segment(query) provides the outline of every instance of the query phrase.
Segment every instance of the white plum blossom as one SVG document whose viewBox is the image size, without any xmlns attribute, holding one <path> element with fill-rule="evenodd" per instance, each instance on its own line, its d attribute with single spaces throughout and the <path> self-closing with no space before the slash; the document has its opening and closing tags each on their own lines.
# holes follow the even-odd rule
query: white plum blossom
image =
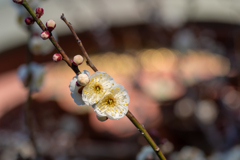
<svg viewBox="0 0 240 160">
<path fill-rule="evenodd" d="M 42 86 L 43 82 L 44 72 L 45 74 L 44 66 L 40 64 L 33 62 L 29 63 L 31 64 L 27 64 L 29 65 L 24 64 L 19 67 L 17 72 L 18 76 L 24 84 L 28 83 L 28 85 L 31 91 L 39 91 L 40 87 Z"/>
<path fill-rule="evenodd" d="M 71 92 L 71 96 L 74 100 L 74 102 L 78 105 L 83 105 L 85 104 L 83 100 L 82 99 L 82 91 L 84 86 L 81 86 L 81 85 L 77 83 L 78 79 L 78 75 L 74 77 L 73 78 L 70 82 L 70 83 L 69 87 Z M 90 75 L 88 71 L 86 70 L 85 70 L 81 73 L 84 74 L 85 74 L 89 76 L 90 78 Z"/>
<path fill-rule="evenodd" d="M 125 116 L 128 111 L 128 105 L 130 101 L 128 94 L 126 90 L 123 86 L 119 84 L 115 84 L 111 89 L 107 90 L 107 91 L 103 97 L 98 103 L 94 105 L 94 110 L 98 117 L 102 117 L 106 116 L 110 119 L 114 120 L 119 119 Z"/>
<path fill-rule="evenodd" d="M 109 89 L 110 90 L 115 84 L 116 86 L 116 82 L 112 79 L 114 78 L 110 77 L 107 73 L 101 71 L 97 71 L 92 75 L 90 77 L 90 82 L 83 88 L 82 97 L 83 101 L 88 105 L 90 106 L 99 102 L 99 100 L 103 98 L 103 97 Z"/>
<path fill-rule="evenodd" d="M 125 88 L 121 85 L 116 83 L 107 73 L 100 71 L 95 72 L 94 74 L 90 76 L 88 71 L 83 71 L 80 75 L 73 77 L 72 81 L 71 81 L 69 86 L 71 93 L 72 98 L 74 99 L 75 103 L 79 105 L 83 105 L 85 104 L 91 106 L 93 106 L 94 110 L 97 115 L 98 120 L 103 121 L 107 120 L 108 118 L 114 120 L 119 119 L 125 116 L 128 111 L 128 107 L 129 101 L 130 101 L 129 96 Z"/>
</svg>

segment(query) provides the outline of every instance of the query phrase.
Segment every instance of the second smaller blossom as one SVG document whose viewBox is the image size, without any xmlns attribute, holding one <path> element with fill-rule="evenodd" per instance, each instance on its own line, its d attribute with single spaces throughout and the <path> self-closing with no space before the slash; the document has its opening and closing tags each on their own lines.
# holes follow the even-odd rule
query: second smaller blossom
<svg viewBox="0 0 240 160">
<path fill-rule="evenodd" d="M 128 105 L 130 101 L 128 94 L 126 90 L 122 85 L 118 84 L 116 84 L 112 89 L 108 91 L 102 99 L 95 105 L 94 106 L 94 110 L 98 117 L 107 117 L 110 119 L 114 120 L 119 119 L 126 115 L 126 114 L 128 110 Z"/>
<path fill-rule="evenodd" d="M 71 92 L 71 96 L 74 100 L 74 102 L 78 105 L 83 105 L 85 104 L 82 98 L 82 93 L 84 86 L 82 86 L 79 84 L 78 83 L 78 76 L 75 76 L 71 81 L 69 87 Z M 81 73 L 83 74 L 87 74 L 86 75 L 90 76 L 89 72 L 85 70 Z"/>
</svg>

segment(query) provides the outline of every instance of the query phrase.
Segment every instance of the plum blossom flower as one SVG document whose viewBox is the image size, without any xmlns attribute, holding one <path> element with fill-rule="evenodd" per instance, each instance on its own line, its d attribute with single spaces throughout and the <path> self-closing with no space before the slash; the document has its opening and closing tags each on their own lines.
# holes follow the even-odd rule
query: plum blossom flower
<svg viewBox="0 0 240 160">
<path fill-rule="evenodd" d="M 34 62 L 32 62 L 28 65 L 24 64 L 19 67 L 17 73 L 21 81 L 26 85 L 27 82 L 28 84 L 28 85 L 31 91 L 39 91 L 39 90 L 43 83 L 43 79 L 45 71 L 44 70 L 44 66 Z"/>
<path fill-rule="evenodd" d="M 69 87 L 71 92 L 71 96 L 74 100 L 74 102 L 78 105 L 83 105 L 85 104 L 83 100 L 82 99 L 82 91 L 84 86 L 82 86 L 79 84 L 78 84 L 77 80 L 78 82 L 78 75 L 74 77 L 73 78 L 70 82 L 70 83 Z M 84 74 L 85 74 L 89 76 L 90 78 L 90 75 L 88 71 L 86 70 L 85 70 L 81 73 Z"/>
<path fill-rule="evenodd" d="M 105 95 L 98 103 L 94 105 L 94 110 L 98 117 L 103 117 L 107 116 L 108 118 L 113 120 L 122 118 L 126 114 L 128 110 L 128 106 L 129 102 L 130 101 L 129 96 L 126 90 L 123 86 L 119 84 L 115 84 L 111 89 L 107 91 Z"/>
<path fill-rule="evenodd" d="M 109 89 L 110 90 L 114 85 L 115 87 L 116 83 L 113 79 L 114 78 L 110 77 L 107 73 L 101 71 L 97 71 L 90 77 L 90 81 L 83 89 L 82 95 L 82 99 L 86 104 L 91 106 L 92 105 L 98 103 L 100 99 L 102 99 Z"/>
</svg>

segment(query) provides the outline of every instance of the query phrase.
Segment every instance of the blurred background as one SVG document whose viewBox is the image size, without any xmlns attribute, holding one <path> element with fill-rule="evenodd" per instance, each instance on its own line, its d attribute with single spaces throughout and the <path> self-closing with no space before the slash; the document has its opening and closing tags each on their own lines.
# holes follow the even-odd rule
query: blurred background
<svg viewBox="0 0 240 160">
<path fill-rule="evenodd" d="M 52 18 L 57 24 L 54 35 L 58 38 L 59 43 L 70 58 L 77 54 L 81 54 L 81 51 L 67 26 L 60 18 L 63 12 L 67 20 L 71 22 L 96 67 L 112 76 L 116 82 L 122 84 L 127 90 L 130 97 L 129 109 L 149 132 L 168 160 L 240 160 L 240 73 L 240 17 L 240 4 L 238 0 L 120 0 L 73 0 L 69 1 L 61 0 L 28 0 L 32 8 L 41 7 L 45 10 L 41 19 L 43 23 Z M 143 137 L 128 119 L 127 117 L 117 120 L 98 121 L 92 107 L 76 105 L 70 95 L 69 84 L 75 74 L 64 62 L 52 63 L 52 55 L 57 52 L 50 44 L 42 40 L 32 39 L 39 36 L 38 25 L 30 28 L 25 25 L 24 20 L 28 15 L 20 5 L 15 4 L 10 0 L 0 0 L 0 107 L 0 160 L 17 160 L 35 159 L 35 154 L 24 119 L 23 109 L 27 100 L 28 90 L 24 86 L 19 77 L 19 67 L 26 62 L 26 54 L 29 49 L 33 54 L 33 61 L 44 65 L 45 72 L 42 87 L 32 95 L 33 99 L 31 109 L 34 136 L 40 155 L 37 159 L 46 160 L 152 160 L 158 159 Z M 78 68 L 82 70 L 89 70 L 92 75 L 93 71 L 85 63 Z"/>
</svg>

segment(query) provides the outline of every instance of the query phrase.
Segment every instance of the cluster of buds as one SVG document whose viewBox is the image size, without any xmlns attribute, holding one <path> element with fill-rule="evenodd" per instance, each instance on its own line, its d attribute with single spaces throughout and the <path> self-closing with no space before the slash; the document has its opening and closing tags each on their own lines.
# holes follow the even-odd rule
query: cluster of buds
<svg viewBox="0 0 240 160">
<path fill-rule="evenodd" d="M 41 38 L 44 40 L 48 39 L 52 30 L 55 30 L 53 29 L 57 26 L 56 25 L 55 21 L 51 20 L 48 20 L 46 23 L 47 30 L 43 31 L 41 34 Z"/>
<path fill-rule="evenodd" d="M 37 9 L 36 7 L 36 16 L 39 18 L 42 16 L 44 12 L 43 8 L 38 7 Z M 30 16 L 25 19 L 25 23 L 28 25 L 34 24 L 35 21 L 32 16 Z M 14 0 L 15 3 L 21 3 L 20 0 Z"/>
</svg>

